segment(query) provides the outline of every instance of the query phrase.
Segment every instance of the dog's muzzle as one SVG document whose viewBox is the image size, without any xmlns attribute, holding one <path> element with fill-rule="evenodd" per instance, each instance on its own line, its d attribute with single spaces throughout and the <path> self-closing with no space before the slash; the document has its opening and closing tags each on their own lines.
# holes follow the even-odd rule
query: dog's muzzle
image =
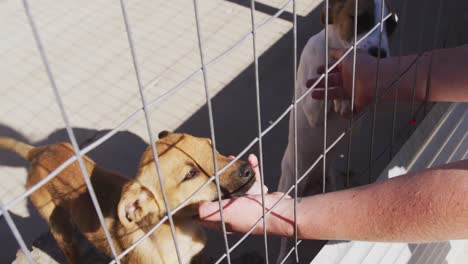
<svg viewBox="0 0 468 264">
<path fill-rule="evenodd" d="M 243 165 L 242 165 L 239 171 L 239 177 L 242 179 L 246 179 L 250 180 L 250 178 L 254 177 L 254 173 L 255 174 L 252 168 L 249 164 L 245 164 Z"/>
<path fill-rule="evenodd" d="M 230 175 L 230 182 L 224 186 L 220 186 L 223 194 L 223 198 L 227 198 L 239 196 L 244 195 L 252 186 L 255 182 L 255 173 L 252 167 L 247 163 L 242 165 L 235 171 Z"/>
</svg>

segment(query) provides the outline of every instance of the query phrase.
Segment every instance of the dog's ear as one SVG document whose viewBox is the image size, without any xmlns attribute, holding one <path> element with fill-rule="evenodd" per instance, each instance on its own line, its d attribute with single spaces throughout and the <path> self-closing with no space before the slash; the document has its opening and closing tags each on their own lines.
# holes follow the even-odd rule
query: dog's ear
<svg viewBox="0 0 468 264">
<path fill-rule="evenodd" d="M 165 131 L 162 131 L 158 134 L 158 138 L 161 139 L 169 135 L 171 132 L 164 130 Z"/>
<path fill-rule="evenodd" d="M 160 209 L 158 205 L 151 192 L 146 188 L 139 183 L 135 181 L 129 183 L 123 188 L 122 195 L 117 208 L 118 212 L 118 216 L 120 221 L 124 226 L 128 228 L 133 226 L 147 215 L 150 213 L 154 213 L 159 214 Z"/>
</svg>

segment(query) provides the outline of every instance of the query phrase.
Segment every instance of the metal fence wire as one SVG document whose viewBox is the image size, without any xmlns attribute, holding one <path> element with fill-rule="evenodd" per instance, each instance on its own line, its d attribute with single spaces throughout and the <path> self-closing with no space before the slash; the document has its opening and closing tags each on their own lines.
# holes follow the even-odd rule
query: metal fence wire
<svg viewBox="0 0 468 264">
<path fill-rule="evenodd" d="M 381 0 L 381 18 L 366 35 L 358 39 L 356 18 L 354 25 L 354 43 L 339 60 L 330 65 L 328 59 L 328 27 L 325 27 L 325 71 L 305 94 L 294 94 L 292 102 L 269 126 L 262 130 L 261 119 L 259 66 L 257 42 L 257 34 L 292 5 L 293 23 L 293 31 L 291 43 L 291 54 L 293 62 L 294 81 L 290 87 L 296 87 L 297 67 L 297 15 L 296 0 L 286 0 L 274 15 L 258 24 L 255 1 L 250 0 L 251 22 L 252 28 L 233 45 L 211 60 L 206 60 L 202 29 L 200 22 L 199 4 L 197 0 L 193 0 L 193 11 L 195 16 L 200 62 L 199 68 L 166 92 L 154 99 L 147 98 L 143 91 L 145 87 L 141 79 L 139 62 L 132 33 L 132 24 L 127 14 L 126 0 L 119 0 L 128 41 L 129 49 L 138 86 L 142 107 L 128 116 L 116 127 L 81 150 L 69 121 L 69 117 L 54 75 L 54 70 L 49 62 L 34 15 L 29 8 L 29 0 L 21 0 L 42 62 L 52 89 L 74 151 L 74 156 L 68 159 L 37 184 L 19 195 L 1 205 L 1 212 L 29 263 L 33 261 L 23 239 L 10 215 L 9 210 L 51 180 L 74 161 L 78 162 L 94 206 L 112 252 L 112 263 L 117 263 L 140 243 L 167 221 L 170 223 L 171 231 L 179 263 L 182 263 L 173 221 L 173 216 L 208 185 L 214 181 L 216 185 L 221 216 L 225 253 L 217 259 L 215 263 L 225 261 L 231 263 L 231 254 L 252 232 L 259 224 L 263 224 L 265 263 L 276 262 L 269 259 L 267 228 L 266 218 L 283 198 L 292 194 L 297 202 L 297 187 L 318 164 L 323 163 L 323 189 L 325 193 L 326 177 L 326 154 L 348 135 L 348 153 L 351 153 L 353 128 L 364 115 L 356 116 L 352 114 L 348 128 L 327 145 L 327 111 L 324 111 L 324 125 L 323 152 L 303 174 L 299 175 L 297 165 L 297 106 L 313 89 L 322 80 L 325 84 L 325 93 L 324 108 L 328 108 L 328 74 L 347 56 L 353 56 L 352 89 L 351 110 L 354 114 L 354 91 L 356 59 L 356 47 L 375 31 L 380 31 L 379 44 L 380 46 L 384 24 L 393 14 L 384 15 L 384 0 Z M 170 210 L 155 144 L 154 130 L 150 121 L 151 109 L 181 89 L 197 77 L 202 76 L 208 110 L 213 158 L 216 153 L 216 137 L 208 78 L 212 66 L 221 61 L 234 50 L 246 41 L 252 41 L 256 99 L 257 135 L 228 165 L 220 169 L 214 157 L 213 161 L 215 173 L 195 192 L 186 200 L 175 208 Z M 130 126 L 142 112 L 144 113 L 149 140 L 157 169 L 159 181 L 167 213 L 163 218 L 133 245 L 121 252 L 116 249 L 104 220 L 102 212 L 83 162 L 83 155 L 97 148 L 118 132 Z M 263 171 L 263 138 L 275 128 L 292 110 L 294 125 L 294 172 L 295 182 L 273 206 L 265 209 L 263 189 L 262 200 L 263 215 L 236 243 L 229 245 L 221 202 L 221 189 L 218 176 L 257 144 L 258 144 L 262 189 L 264 184 Z M 368 171 L 371 178 L 374 162 L 381 154 L 374 153 L 374 138 L 376 123 L 377 104 L 382 97 L 389 93 L 410 68 L 417 64 L 419 56 L 404 69 L 400 69 L 399 77 L 382 90 L 376 90 L 376 99 L 364 112 L 372 115 L 372 133 Z M 296 201 L 294 207 L 294 245 L 281 262 L 283 262 L 294 252 L 296 261 L 300 260 L 300 252 L 297 246 L 302 242 L 298 238 Z M 391 156 L 394 152 L 394 142 L 398 135 L 395 123 L 397 108 L 396 93 L 393 106 L 392 141 L 386 150 L 390 149 Z M 426 111 L 426 102 L 417 107 L 413 99 L 411 115 L 415 117 L 422 109 Z M 349 185 L 349 173 L 350 159 L 348 154 L 346 183 Z M 326 11 L 329 10 L 329 0 L 322 1 Z M 354 12 L 357 18 L 358 1 L 355 1 Z M 329 13 L 325 12 L 325 25 L 329 20 Z M 377 58 L 377 72 L 381 62 Z M 406 0 L 402 8 L 404 13 L 406 8 Z M 378 87 L 379 78 L 377 73 L 376 87 Z M 436 35 L 440 29 L 437 22 Z M 440 11 L 436 20 L 440 21 Z M 444 2 L 440 0 L 441 7 Z M 401 40 L 399 44 L 401 50 Z"/>
</svg>

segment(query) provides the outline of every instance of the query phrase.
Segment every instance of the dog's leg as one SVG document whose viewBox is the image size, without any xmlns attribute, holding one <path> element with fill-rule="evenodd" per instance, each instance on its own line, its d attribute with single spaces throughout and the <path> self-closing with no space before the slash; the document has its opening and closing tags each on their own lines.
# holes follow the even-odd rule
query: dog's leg
<svg viewBox="0 0 468 264">
<path fill-rule="evenodd" d="M 69 263 L 81 263 L 78 244 L 73 236 L 73 226 L 70 222 L 70 216 L 64 209 L 56 205 L 53 198 L 47 189 L 48 185 L 48 184 L 40 188 L 32 194 L 30 198 L 32 202 L 38 210 L 43 218 L 49 223 L 50 230 Z M 49 172 L 36 164 L 32 164 L 28 174 L 28 178 L 26 184 L 26 188 L 30 188 L 39 181 L 46 176 Z"/>
<path fill-rule="evenodd" d="M 74 234 L 74 227 L 70 220 L 70 215 L 62 207 L 58 206 L 54 210 L 49 219 L 51 232 L 62 251 L 65 255 L 69 263 L 83 263 L 81 258 L 78 238 Z"/>
</svg>

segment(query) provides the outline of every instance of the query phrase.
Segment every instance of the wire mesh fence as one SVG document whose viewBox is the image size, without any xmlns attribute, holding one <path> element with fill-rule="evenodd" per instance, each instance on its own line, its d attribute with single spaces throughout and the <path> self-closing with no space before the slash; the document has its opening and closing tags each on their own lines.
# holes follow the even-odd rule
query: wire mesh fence
<svg viewBox="0 0 468 264">
<path fill-rule="evenodd" d="M 207 45 L 203 36 L 204 31 L 199 1 L 195 0 L 191 4 L 195 22 L 199 61 L 197 68 L 164 92 L 150 99 L 145 91 L 153 82 L 143 82 L 141 70 L 144 66 L 139 58 L 138 45 L 134 37 L 135 28 L 125 0 L 120 1 L 121 16 L 128 42 L 128 50 L 131 60 L 141 105 L 123 119 L 111 130 L 93 141 L 85 147 L 80 147 L 70 121 L 69 109 L 63 99 L 62 92 L 54 74 L 54 67 L 50 62 L 41 35 L 41 27 L 37 26 L 35 14 L 31 11 L 29 0 L 23 0 L 22 3 L 36 47 L 54 95 L 54 100 L 60 110 L 61 117 L 65 125 L 68 138 L 73 147 L 74 155 L 64 162 L 38 183 L 23 193 L 1 204 L 1 213 L 30 264 L 34 262 L 18 229 L 9 214 L 9 210 L 46 184 L 74 162 L 78 162 L 96 212 L 112 253 L 112 263 L 117 263 L 146 239 L 164 223 L 169 222 L 178 262 L 183 263 L 178 244 L 173 217 L 199 193 L 210 184 L 214 182 L 216 187 L 222 223 L 224 253 L 213 262 L 217 263 L 226 262 L 231 264 L 231 255 L 251 234 L 258 225 L 263 224 L 263 249 L 266 263 L 276 262 L 270 258 L 266 218 L 275 208 L 278 203 L 288 195 L 292 195 L 296 201 L 299 194 L 297 186 L 306 179 L 312 170 L 322 166 L 322 191 L 326 192 L 327 176 L 327 154 L 338 144 L 348 139 L 346 179 L 346 185 L 350 187 L 351 156 L 353 145 L 353 130 L 361 123 L 362 119 L 371 117 L 371 134 L 369 148 L 368 166 L 357 174 L 367 174 L 371 183 L 376 172 L 375 163 L 384 155 L 388 155 L 390 159 L 399 146 L 395 143 L 400 137 L 404 138 L 413 127 L 411 122 L 403 127 L 396 127 L 398 89 L 393 89 L 411 68 L 418 65 L 418 61 L 424 49 L 422 45 L 423 38 L 421 33 L 418 44 L 419 55 L 410 63 L 401 68 L 396 79 L 391 82 L 382 90 L 376 89 L 374 102 L 357 117 L 354 113 L 354 100 L 356 60 L 357 47 L 375 32 L 379 32 L 379 47 L 377 57 L 377 73 L 379 72 L 381 45 L 386 21 L 394 18 L 394 13 L 388 11 L 384 0 L 375 0 L 380 2 L 379 19 L 367 33 L 358 39 L 358 21 L 354 18 L 353 29 L 353 42 L 341 58 L 329 64 L 329 28 L 325 27 L 325 62 L 325 70 L 305 94 L 294 94 L 292 102 L 265 127 L 262 114 L 259 66 L 258 34 L 274 21 L 291 9 L 292 21 L 292 30 L 289 55 L 293 58 L 292 68 L 283 70 L 293 72 L 293 81 L 289 87 L 297 87 L 298 31 L 298 10 L 296 0 L 285 0 L 270 17 L 259 22 L 256 11 L 256 1 L 249 1 L 251 27 L 236 42 L 215 56 L 206 56 Z M 216 156 L 217 150 L 214 112 L 212 105 L 213 96 L 209 81 L 210 71 L 217 64 L 223 62 L 233 51 L 251 41 L 256 116 L 256 135 L 235 157 L 227 166 L 220 168 L 215 157 L 213 160 L 214 174 L 186 200 L 171 210 L 165 188 L 155 144 L 155 124 L 152 120 L 151 115 L 153 109 L 179 91 L 183 91 L 186 86 L 201 77 L 208 113 L 210 137 L 212 144 L 212 156 Z M 99 147 L 120 131 L 129 127 L 142 113 L 158 174 L 158 178 L 167 211 L 166 215 L 133 245 L 123 250 L 116 249 L 83 161 L 83 156 Z M 264 186 L 264 138 L 276 128 L 288 115 L 292 115 L 294 146 L 294 184 L 288 187 L 283 196 L 270 208 L 265 207 L 263 189 L 262 193 L 262 209 L 263 215 L 247 233 L 234 243 L 230 243 L 224 222 L 219 175 L 257 145 L 258 149 L 261 175 L 261 185 Z M 351 112 L 348 127 L 332 140 L 327 139 L 328 115 L 329 111 L 323 111 L 323 147 L 322 154 L 313 158 L 314 162 L 303 173 L 299 173 L 297 167 L 297 118 L 298 104 L 311 94 L 314 89 L 319 83 L 324 82 L 325 90 L 324 109 L 329 109 L 328 91 L 329 92 L 328 76 L 348 55 L 353 57 Z M 377 154 L 374 144 L 377 125 L 378 104 L 389 92 L 394 92 L 390 143 Z M 294 251 L 296 261 L 300 261 L 301 254 L 299 247 L 302 241 L 298 239 L 296 205 L 295 201 L 294 206 L 294 244 L 278 262 L 284 263 Z M 409 121 L 416 119 L 420 120 L 430 106 L 427 102 L 419 103 L 412 97 Z M 432 47 L 437 47 L 437 37 L 441 30 L 440 24 L 443 2 L 440 0 Z M 358 0 L 353 3 L 354 17 L 358 17 Z M 330 10 L 331 0 L 323 1 L 324 10 Z M 407 1 L 403 1 L 401 8 L 404 17 L 406 12 Z M 329 20 L 329 12 L 324 12 L 326 26 Z M 398 55 L 401 55 L 402 38 L 400 38 Z M 378 73 L 375 87 L 380 87 Z M 406 27 L 400 24 L 400 31 Z M 421 25 L 425 24 L 423 15 Z"/>
</svg>

